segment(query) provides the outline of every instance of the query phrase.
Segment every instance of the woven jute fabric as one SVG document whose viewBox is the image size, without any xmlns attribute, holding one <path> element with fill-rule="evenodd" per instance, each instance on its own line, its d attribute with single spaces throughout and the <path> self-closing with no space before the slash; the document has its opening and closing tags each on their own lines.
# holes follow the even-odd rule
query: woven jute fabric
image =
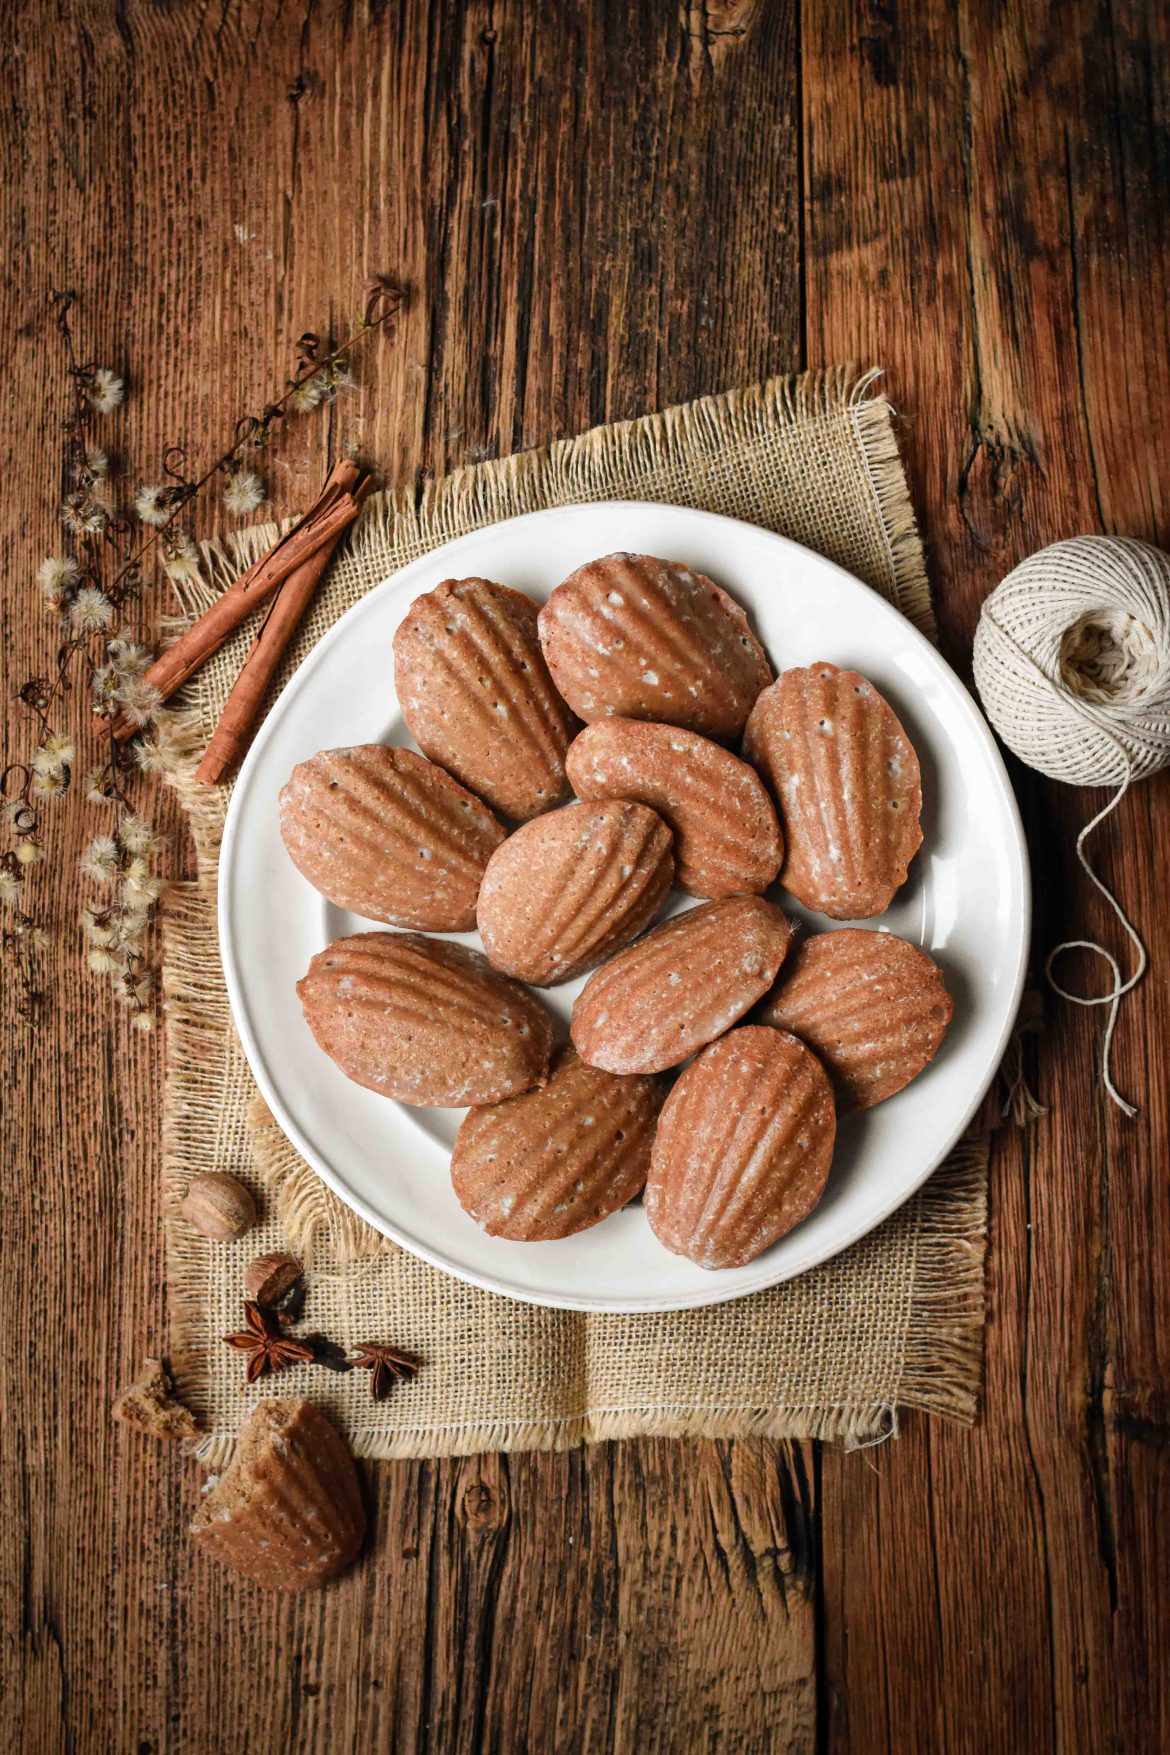
<svg viewBox="0 0 1170 1755">
<path fill-rule="evenodd" d="M 366 1457 L 418 1456 L 543 1447 L 631 1435 L 812 1436 L 865 1444 L 896 1431 L 897 1409 L 916 1406 L 962 1422 L 974 1418 L 981 1360 L 988 1150 L 978 1138 L 967 1139 L 917 1196 L 868 1238 L 818 1269 L 765 1293 L 701 1311 L 629 1316 L 564 1313 L 519 1304 L 460 1283 L 389 1243 L 351 1214 L 297 1155 L 259 1101 L 232 1027 L 217 948 L 214 881 L 228 792 L 198 787 L 186 762 L 172 774 L 192 821 L 199 878 L 172 890 L 164 923 L 167 1072 L 164 1130 L 172 1368 L 204 1431 L 199 1450 L 211 1462 L 223 1460 L 248 1409 L 275 1386 L 244 1387 L 240 1359 L 220 1338 L 240 1326 L 243 1271 L 253 1254 L 289 1245 L 310 1265 L 304 1326 L 344 1345 L 380 1338 L 418 1353 L 424 1369 L 380 1404 L 370 1399 L 367 1376 L 300 1367 L 279 1379 L 278 1392 L 313 1394 Z M 838 370 L 720 395 L 449 476 L 414 498 L 386 494 L 371 501 L 352 540 L 337 557 L 276 683 L 278 688 L 328 627 L 370 588 L 430 548 L 493 521 L 555 504 L 629 498 L 678 503 L 729 514 L 788 535 L 837 561 L 934 633 L 923 562 L 887 405 L 875 391 L 875 377 Z M 238 1244 L 210 1244 L 186 1225 L 178 1206 L 193 1173 L 229 1169 L 257 1190 L 263 1223 Z M 206 745 L 252 634 L 245 629 L 188 685 L 181 702 L 193 752 Z M 207 553 L 206 579 L 183 605 L 192 617 L 276 534 L 267 527 Z"/>
</svg>

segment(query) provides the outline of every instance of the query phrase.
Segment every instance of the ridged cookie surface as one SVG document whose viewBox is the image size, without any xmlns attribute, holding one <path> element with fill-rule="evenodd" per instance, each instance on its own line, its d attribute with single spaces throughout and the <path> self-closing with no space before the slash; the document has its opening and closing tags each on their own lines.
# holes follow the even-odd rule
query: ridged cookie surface
<svg viewBox="0 0 1170 1755">
<path fill-rule="evenodd" d="M 662 908 L 671 887 L 674 868 L 671 832 L 656 813 L 643 805 L 621 801 L 576 804 L 523 825 L 492 855 L 481 886 L 477 917 L 484 948 L 493 966 L 509 975 L 542 986 L 569 981 L 639 934 Z"/>
<path fill-rule="evenodd" d="M 757 701 L 747 725 L 744 750 L 768 782 L 778 806 L 786 847 L 780 882 L 803 903 L 836 919 L 868 918 L 883 912 L 907 877 L 909 864 L 921 843 L 921 785 L 918 759 L 896 715 L 872 683 L 856 672 L 821 663 L 787 671 Z"/>
<path fill-rule="evenodd" d="M 801 945 L 760 1013 L 761 1020 L 795 1034 L 817 1053 L 834 1082 L 842 1108 L 868 1108 L 901 1090 L 936 1056 L 954 1008 L 938 966 L 923 950 L 890 933 L 845 929 L 814 936 Z"/>
<path fill-rule="evenodd" d="M 714 898 L 762 893 L 779 873 L 784 844 L 771 800 L 756 771 L 722 746 L 682 727 L 612 716 L 585 728 L 571 744 L 565 765 L 575 792 L 582 799 L 624 798 L 639 801 L 655 809 L 674 832 L 678 884 L 693 895 Z"/>
<path fill-rule="evenodd" d="M 281 835 L 294 864 L 314 887 L 338 906 L 393 925 L 436 931 L 472 930 L 479 884 L 490 855 L 507 834 L 486 806 L 438 766 L 410 750 L 372 744 L 324 751 L 295 767 L 279 798 Z"/>
<path fill-rule="evenodd" d="M 544 1082 L 553 1046 L 552 1021 L 538 999 L 494 970 L 481 955 L 460 945 L 411 933 L 369 932 L 339 939 L 315 956 L 297 988 L 307 1022 L 317 1042 L 349 1078 L 377 1092 L 410 1105 L 460 1106 L 499 1101 Z"/>
<path fill-rule="evenodd" d="M 742 1026 L 713 1042 L 681 1075 L 667 1099 L 659 1123 L 643 1204 L 654 1233 L 668 1249 L 710 1269 L 740 1266 L 756 1257 L 808 1215 L 822 1195 L 835 1141 L 835 1112 L 830 1081 L 814 1054 L 792 1035 L 763 1026 Z"/>
<path fill-rule="evenodd" d="M 248 1417 L 240 1433 L 232 1461 L 205 1496 L 190 1527 L 195 1541 L 209 1557 L 250 1579 L 263 1588 L 295 1592 L 320 1587 L 351 1563 L 361 1548 L 366 1525 L 360 1485 L 349 1449 L 323 1413 L 304 1398 L 262 1401 Z"/>
<path fill-rule="evenodd" d="M 656 1079 L 620 1078 L 586 1065 L 570 1047 L 559 1052 L 548 1083 L 541 1089 L 499 1104 L 473 1109 L 465 1119 L 456 1140 L 451 1163 L 452 1183 L 462 1205 L 488 1233 L 523 1241 L 558 1239 L 592 1226 L 625 1205 L 641 1190 L 648 1172 L 655 1126 L 665 1091 Z"/>
<path fill-rule="evenodd" d="M 563 759 L 577 723 L 554 687 L 539 643 L 536 604 L 522 593 L 480 578 L 447 581 L 415 600 L 394 637 L 396 687 L 405 722 L 422 750 L 505 816 L 526 821 L 568 795 Z"/>
<path fill-rule="evenodd" d="M 682 564 L 641 555 L 616 553 L 583 565 L 554 590 L 539 614 L 540 639 L 555 684 L 578 716 L 588 722 L 612 715 L 678 724 L 717 739 L 732 740 L 740 734 L 757 695 L 771 680 L 770 665 L 740 606 L 710 579 Z"/>
<path fill-rule="evenodd" d="M 584 1059 L 615 1074 L 652 1073 L 678 1064 L 732 1027 L 772 985 L 793 933 L 793 924 L 776 906 L 751 895 L 701 905 L 665 923 L 613 957 L 592 975 L 574 1005 L 571 1038 Z"/>
</svg>

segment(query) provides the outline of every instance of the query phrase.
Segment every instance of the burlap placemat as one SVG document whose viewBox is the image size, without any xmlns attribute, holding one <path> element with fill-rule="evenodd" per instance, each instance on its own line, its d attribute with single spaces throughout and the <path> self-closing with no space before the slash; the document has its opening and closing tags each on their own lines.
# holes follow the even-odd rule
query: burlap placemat
<svg viewBox="0 0 1170 1755">
<path fill-rule="evenodd" d="M 312 1393 L 363 1455 L 391 1457 L 572 1445 L 584 1439 L 655 1434 L 814 1436 L 863 1444 L 896 1430 L 896 1409 L 912 1405 L 964 1422 L 974 1418 L 981 1357 L 987 1149 L 967 1140 L 917 1197 L 868 1238 L 821 1268 L 766 1293 L 707 1310 L 627 1317 L 542 1311 L 461 1284 L 381 1239 L 339 1203 L 294 1152 L 259 1102 L 231 1025 L 217 948 L 214 884 L 227 792 L 199 788 L 181 763 L 172 777 L 189 812 L 198 855 L 199 882 L 175 886 L 164 918 L 167 1070 L 164 1129 L 172 1367 L 203 1428 L 201 1455 L 222 1461 L 249 1406 L 269 1393 Z M 680 503 L 733 515 L 784 533 L 838 561 L 933 633 L 922 555 L 886 402 L 873 394 L 874 373 L 858 380 L 842 369 L 711 398 L 536 451 L 466 469 L 429 487 L 419 501 L 385 494 L 371 503 L 351 544 L 336 560 L 284 669 L 286 677 L 339 615 L 379 581 L 432 547 L 489 522 L 552 504 L 628 497 Z M 288 1243 L 312 1266 L 304 1325 L 347 1345 L 376 1337 L 416 1351 L 426 1366 L 382 1404 L 371 1401 L 365 1372 L 341 1376 L 307 1366 L 246 1389 L 239 1359 L 219 1338 L 240 1325 L 243 1268 L 253 1255 Z M 209 1245 L 177 1212 L 190 1175 L 205 1169 L 229 1169 L 258 1189 L 264 1223 L 236 1245 Z M 251 635 L 245 630 L 190 685 L 183 700 L 195 750 L 206 744 Z M 269 528 L 246 532 L 230 550 L 209 550 L 208 581 L 184 606 L 192 615 L 274 536 Z"/>
</svg>

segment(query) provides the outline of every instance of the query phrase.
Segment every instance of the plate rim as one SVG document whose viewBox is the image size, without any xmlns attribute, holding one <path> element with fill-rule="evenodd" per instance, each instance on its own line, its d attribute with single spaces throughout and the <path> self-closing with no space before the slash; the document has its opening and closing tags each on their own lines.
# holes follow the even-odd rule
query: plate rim
<svg viewBox="0 0 1170 1755">
<path fill-rule="evenodd" d="M 490 521 L 434 547 L 376 583 L 342 614 L 301 661 L 261 725 L 239 769 L 228 806 L 219 850 L 216 893 L 217 937 L 230 1011 L 252 1077 L 283 1134 L 338 1198 L 376 1230 L 410 1254 L 462 1282 L 516 1302 L 536 1307 L 608 1314 L 648 1314 L 706 1308 L 759 1294 L 832 1260 L 876 1230 L 918 1192 L 957 1146 L 989 1089 L 1009 1043 L 1023 993 L 1031 942 L 1032 888 L 1029 854 L 1018 804 L 1000 749 L 975 699 L 940 650 L 897 605 L 836 562 L 796 540 L 746 520 L 696 507 L 646 500 L 574 501 Z M 748 1285 L 721 1286 L 713 1275 L 710 1293 L 697 1301 L 691 1293 L 626 1300 L 570 1294 L 553 1297 L 526 1290 L 450 1260 L 401 1231 L 341 1181 L 287 1111 L 251 1027 L 231 932 L 229 877 L 237 852 L 247 786 L 280 719 L 280 703 L 292 698 L 305 676 L 376 596 L 395 590 L 415 569 L 422 570 L 439 556 L 471 550 L 486 530 L 532 524 L 572 512 L 597 512 L 604 509 L 646 514 L 676 513 L 754 534 L 812 559 L 873 597 L 881 613 L 896 617 L 900 630 L 929 655 L 966 711 L 974 734 L 982 740 L 1014 836 L 1012 844 L 1021 891 L 1021 928 L 1010 1003 L 998 1038 L 979 1079 L 975 1097 L 936 1154 L 916 1178 L 870 1220 L 847 1232 L 830 1249 L 819 1248 Z"/>
</svg>

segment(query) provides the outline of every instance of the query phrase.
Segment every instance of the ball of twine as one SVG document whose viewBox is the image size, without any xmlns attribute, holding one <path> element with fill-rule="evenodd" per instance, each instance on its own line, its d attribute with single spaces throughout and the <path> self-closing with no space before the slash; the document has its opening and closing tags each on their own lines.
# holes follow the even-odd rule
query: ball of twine
<svg viewBox="0 0 1170 1755">
<path fill-rule="evenodd" d="M 1140 541 L 1109 537 L 1082 537 L 1054 544 L 1021 563 L 986 600 L 974 640 L 974 676 L 986 711 L 999 736 L 1022 761 L 1048 776 L 1075 785 L 1115 787 L 1114 796 L 1077 836 L 1077 855 L 1083 869 L 1113 909 L 1134 946 L 1137 966 L 1126 980 L 1110 951 L 1090 940 L 1065 941 L 1049 954 L 1045 970 L 1053 989 L 1076 1004 L 1109 1006 L 1103 1056 L 1103 1076 L 1108 1093 L 1129 1115 L 1137 1112 L 1116 1090 L 1110 1073 L 1110 1050 L 1120 999 L 1140 981 L 1147 964 L 1145 946 L 1117 899 L 1092 869 L 1084 850 L 1087 839 L 1120 802 L 1130 784 L 1170 763 L 1170 556 Z M 1105 959 L 1113 974 L 1109 992 L 1082 996 L 1063 987 L 1052 974 L 1054 960 L 1071 948 L 1086 949 Z"/>
</svg>

